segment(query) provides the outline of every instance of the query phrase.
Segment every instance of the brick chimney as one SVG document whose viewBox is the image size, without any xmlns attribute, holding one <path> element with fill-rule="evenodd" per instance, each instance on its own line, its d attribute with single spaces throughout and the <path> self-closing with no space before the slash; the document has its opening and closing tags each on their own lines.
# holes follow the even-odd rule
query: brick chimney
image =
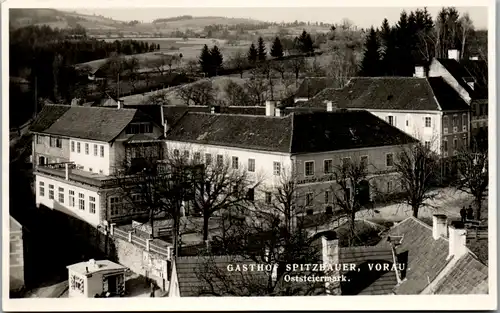
<svg viewBox="0 0 500 313">
<path fill-rule="evenodd" d="M 448 258 L 454 257 L 459 258 L 464 255 L 468 252 L 466 245 L 466 238 L 467 232 L 463 223 L 458 221 L 454 221 L 449 227 L 449 253 Z"/>
<path fill-rule="evenodd" d="M 451 49 L 449 50 L 448 51 L 448 59 L 455 59 L 457 61 L 461 60 L 460 59 L 460 51 L 456 49 Z"/>
<path fill-rule="evenodd" d="M 332 112 L 333 110 L 333 102 L 331 101 L 327 101 L 326 104 L 326 108 L 327 112 Z"/>
<path fill-rule="evenodd" d="M 327 266 L 327 267 L 332 266 L 334 270 L 324 274 L 334 277 L 338 277 L 340 274 L 338 270 L 335 270 L 335 265 L 339 264 L 339 253 L 338 240 L 332 235 L 326 235 L 321 237 L 322 259 L 323 264 Z M 341 295 L 340 282 L 336 281 L 337 282 L 325 282 L 326 295 Z"/>
<path fill-rule="evenodd" d="M 425 71 L 423 66 L 415 66 L 415 72 L 413 76 L 416 77 L 420 78 L 424 78 L 426 75 L 425 76 Z"/>
<path fill-rule="evenodd" d="M 118 109 L 122 109 L 123 107 L 123 101 L 119 100 L 115 101 L 117 102 L 117 107 Z"/>
<path fill-rule="evenodd" d="M 433 215 L 433 225 L 432 223 L 433 231 L 433 238 L 436 240 L 442 237 L 446 238 L 447 236 L 447 216 L 442 214 L 437 214 Z"/>
<path fill-rule="evenodd" d="M 266 116 L 274 116 L 275 114 L 275 109 L 276 105 L 275 101 L 269 100 L 267 100 L 265 104 L 266 106 Z"/>
</svg>

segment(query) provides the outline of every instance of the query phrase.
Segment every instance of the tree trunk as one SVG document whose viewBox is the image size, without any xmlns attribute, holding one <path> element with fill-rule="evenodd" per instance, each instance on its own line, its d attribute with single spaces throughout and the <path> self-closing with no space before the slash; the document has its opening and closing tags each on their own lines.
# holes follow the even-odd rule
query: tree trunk
<svg viewBox="0 0 500 313">
<path fill-rule="evenodd" d="M 209 215 L 205 213 L 203 216 L 203 239 L 204 241 L 208 240 L 209 224 L 209 220 L 210 216 Z"/>
<path fill-rule="evenodd" d="M 419 207 L 415 205 L 412 206 L 413 217 L 418 218 L 418 215 Z"/>
<path fill-rule="evenodd" d="M 482 203 L 481 199 L 479 200 L 476 199 L 476 220 L 478 220 L 479 221 L 481 217 L 481 211 Z"/>
<path fill-rule="evenodd" d="M 154 238 L 154 213 L 152 209 L 150 207 L 150 217 L 151 233 L 151 238 Z"/>
</svg>

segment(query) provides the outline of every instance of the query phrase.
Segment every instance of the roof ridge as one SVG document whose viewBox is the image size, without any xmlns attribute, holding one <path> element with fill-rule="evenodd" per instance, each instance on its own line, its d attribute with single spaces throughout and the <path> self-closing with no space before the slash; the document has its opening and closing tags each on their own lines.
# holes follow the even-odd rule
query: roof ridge
<svg viewBox="0 0 500 313">
<path fill-rule="evenodd" d="M 226 116 L 249 117 L 268 118 L 270 118 L 283 119 L 288 117 L 288 115 L 284 116 L 272 116 L 253 114 L 242 114 L 222 113 L 201 112 L 194 112 L 187 110 L 186 114 L 205 115 L 213 115 L 222 116 Z"/>
<path fill-rule="evenodd" d="M 290 128 L 291 133 L 290 136 L 290 140 L 288 152 L 291 153 L 292 153 L 293 149 L 294 135 L 294 128 L 295 122 L 294 124 L 295 116 L 295 112 L 293 112 L 290 114 L 291 120 L 291 130 Z"/>
</svg>

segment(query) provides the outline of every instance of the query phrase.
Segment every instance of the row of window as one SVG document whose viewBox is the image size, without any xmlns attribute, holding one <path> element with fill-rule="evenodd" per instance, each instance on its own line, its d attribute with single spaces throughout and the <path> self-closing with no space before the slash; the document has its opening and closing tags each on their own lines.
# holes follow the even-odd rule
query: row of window
<svg viewBox="0 0 500 313">
<path fill-rule="evenodd" d="M 305 176 L 313 176 L 315 172 L 315 161 L 307 161 L 305 162 L 304 163 L 304 168 Z M 323 161 L 323 173 L 326 174 L 332 174 L 334 170 L 333 160 L 332 159 L 328 159 Z M 365 155 L 360 157 L 360 162 L 365 168 L 369 166 L 368 160 L 368 156 Z M 346 158 L 342 158 L 341 162 L 342 166 L 347 166 L 351 161 L 351 157 L 344 157 Z M 386 165 L 389 166 L 393 166 L 391 162 L 391 165 Z M 390 153 L 391 157 L 392 159 L 392 153 L 391 155 Z"/>
<path fill-rule="evenodd" d="M 248 172 L 255 172 L 256 166 L 255 159 L 249 158 L 247 162 L 247 168 Z M 281 169 L 282 167 L 280 162 L 274 161 L 273 164 L 273 174 L 279 176 L 277 175 L 281 175 Z M 235 156 L 231 156 L 231 165 L 232 169 L 239 169 L 239 157 Z M 196 163 L 202 163 L 202 156 L 200 152 L 195 152 L 192 160 Z M 206 152 L 205 157 L 205 165 L 211 165 L 213 161 L 212 154 Z M 222 166 L 224 163 L 224 156 L 219 154 L 216 157 L 217 166 Z M 190 152 L 186 150 L 183 153 L 183 157 L 187 159 L 190 157 Z M 180 157 L 180 152 L 178 149 L 174 149 L 174 157 Z"/>
<path fill-rule="evenodd" d="M 453 138 L 453 142 L 452 146 L 453 150 L 457 150 L 458 148 L 458 138 Z M 443 150 L 446 151 L 448 150 L 448 141 L 446 137 L 443 141 Z M 467 135 L 463 135 L 463 142 L 466 143 L 467 141 Z"/>
<path fill-rule="evenodd" d="M 396 117 L 391 115 L 385 117 L 386 122 L 392 126 L 396 126 Z M 431 128 L 432 126 L 432 118 L 430 117 L 424 117 L 424 124 L 426 128 Z M 406 119 L 406 126 L 409 126 L 409 121 L 410 120 Z"/>
<path fill-rule="evenodd" d="M 151 123 L 131 123 L 133 124 L 129 124 L 126 128 L 126 134 L 132 134 L 147 133 L 151 133 L 153 132 L 153 128 Z"/>
<path fill-rule="evenodd" d="M 101 145 L 93 144 L 93 155 L 96 156 L 100 155 L 100 157 L 104 157 L 104 145 Z M 73 141 L 71 141 L 71 152 L 81 153 L 81 149 L 82 143 Z M 89 142 L 84 144 L 85 154 L 87 155 L 91 154 L 90 153 L 90 146 Z M 76 145 L 76 150 L 75 148 Z"/>
<path fill-rule="evenodd" d="M 96 213 L 96 198 L 92 196 L 88 196 L 89 213 L 94 214 Z M 68 190 L 68 204 L 71 208 L 76 206 L 75 197 L 75 190 Z M 82 193 L 78 193 L 78 208 L 83 211 L 86 209 L 85 204 L 85 195 Z M 57 199 L 60 204 L 65 204 L 65 189 L 62 187 L 58 187 L 58 197 Z M 55 200 L 55 188 L 53 184 L 48 184 L 48 200 Z M 42 180 L 39 183 L 39 197 L 45 197 L 45 184 Z"/>
<path fill-rule="evenodd" d="M 123 213 L 123 209 L 125 208 L 131 213 L 135 213 L 143 211 L 143 210 L 140 205 L 130 205 L 128 206 L 124 205 L 124 200 L 120 197 L 114 196 L 109 198 L 109 211 L 111 216 L 115 216 L 122 215 Z M 131 196 L 131 200 L 135 203 L 138 204 L 144 201 L 140 194 L 136 194 Z"/>
<path fill-rule="evenodd" d="M 452 116 L 452 120 L 453 132 L 457 132 L 458 130 L 459 119 L 457 114 L 456 114 Z M 462 131 L 467 131 L 467 127 L 468 121 L 467 114 L 463 113 L 465 114 L 462 114 Z M 449 120 L 448 116 L 444 116 L 443 119 L 443 126 L 445 130 L 445 134 L 447 132 Z"/>
<path fill-rule="evenodd" d="M 43 144 L 43 138 L 48 137 L 49 137 L 49 143 L 50 147 L 61 148 L 62 148 L 62 140 L 60 137 L 48 136 L 37 135 L 36 138 L 36 143 L 39 144 Z"/>
</svg>

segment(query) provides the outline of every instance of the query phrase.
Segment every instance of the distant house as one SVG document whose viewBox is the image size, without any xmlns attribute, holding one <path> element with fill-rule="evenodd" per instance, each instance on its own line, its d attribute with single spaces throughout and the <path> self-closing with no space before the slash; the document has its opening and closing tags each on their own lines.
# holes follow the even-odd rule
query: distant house
<svg viewBox="0 0 500 313">
<path fill-rule="evenodd" d="M 488 294 L 488 267 L 479 260 L 466 246 L 467 231 L 462 223 L 452 222 L 449 226 L 446 215 L 434 215 L 432 227 L 413 217 L 408 218 L 390 229 L 387 235 L 387 239 L 381 242 L 379 246 L 388 246 L 388 240 L 395 243 L 395 248 L 399 262 L 405 265 L 405 270 L 400 272 L 401 280 L 394 288 L 394 294 L 401 295 L 426 294 Z"/>
<path fill-rule="evenodd" d="M 131 167 L 139 168 L 146 157 L 162 159 L 163 143 L 161 138 L 164 134 L 162 128 L 154 123 L 149 116 L 136 109 L 51 105 L 46 105 L 30 128 L 33 135 L 33 157 L 35 169 L 36 195 L 36 206 L 43 205 L 51 209 L 58 209 L 65 213 L 82 219 L 95 226 L 99 225 L 107 221 L 115 221 L 123 219 L 131 219 L 145 213 L 131 210 L 116 193 L 116 172 L 126 164 Z"/>
<path fill-rule="evenodd" d="M 462 147 L 468 145 L 470 138 L 470 107 L 448 83 L 441 77 L 353 77 L 342 89 L 327 88 L 320 92 L 310 100 L 296 103 L 292 110 L 317 109 L 327 111 L 344 110 L 365 110 L 384 120 L 389 124 L 420 140 L 428 148 L 445 157 L 454 155 Z"/>
<path fill-rule="evenodd" d="M 312 98 L 325 89 L 330 88 L 335 88 L 335 82 L 333 79 L 326 77 L 306 77 L 301 84 L 297 90 L 294 97 L 294 103 L 307 101 Z"/>
<path fill-rule="evenodd" d="M 11 216 L 9 218 L 10 246 L 10 259 L 9 263 L 10 281 L 10 292 L 17 293 L 25 287 L 25 266 L 24 253 L 23 230 L 23 226 Z"/>
<path fill-rule="evenodd" d="M 459 50 L 450 50 L 448 59 L 441 58 L 433 59 L 430 66 L 428 75 L 431 77 L 441 77 L 470 105 L 472 113 L 471 118 L 472 127 L 473 131 L 480 128 L 484 128 L 488 126 L 488 64 L 485 60 L 469 59 L 459 59 Z"/>
<path fill-rule="evenodd" d="M 398 188 L 393 183 L 395 173 L 393 169 L 395 157 L 402 147 L 417 142 L 417 140 L 366 111 L 295 113 L 283 116 L 275 116 L 281 112 L 270 101 L 266 107 L 266 115 L 253 115 L 216 113 L 184 112 L 169 128 L 166 135 L 166 146 L 169 153 L 198 159 L 201 164 L 213 160 L 220 162 L 230 162 L 233 168 L 246 170 L 250 177 L 258 177 L 264 181 L 253 191 L 256 197 L 270 205 L 275 197 L 269 193 L 270 187 L 280 183 L 283 177 L 292 172 L 301 190 L 298 197 L 301 207 L 308 207 L 307 212 L 311 213 L 316 210 L 325 210 L 332 206 L 333 197 L 327 187 L 334 183 L 333 170 L 346 162 L 364 162 L 367 167 L 368 175 L 374 175 L 371 180 L 372 186 L 365 185 L 366 196 L 376 189 L 381 192 L 394 191 Z"/>
<path fill-rule="evenodd" d="M 106 260 L 94 260 L 92 259 L 86 262 L 82 262 L 67 266 L 68 272 L 68 284 L 69 292 L 68 294 L 70 298 L 85 298 L 121 296 L 125 294 L 125 273 L 127 268 L 119 264 Z"/>
</svg>

